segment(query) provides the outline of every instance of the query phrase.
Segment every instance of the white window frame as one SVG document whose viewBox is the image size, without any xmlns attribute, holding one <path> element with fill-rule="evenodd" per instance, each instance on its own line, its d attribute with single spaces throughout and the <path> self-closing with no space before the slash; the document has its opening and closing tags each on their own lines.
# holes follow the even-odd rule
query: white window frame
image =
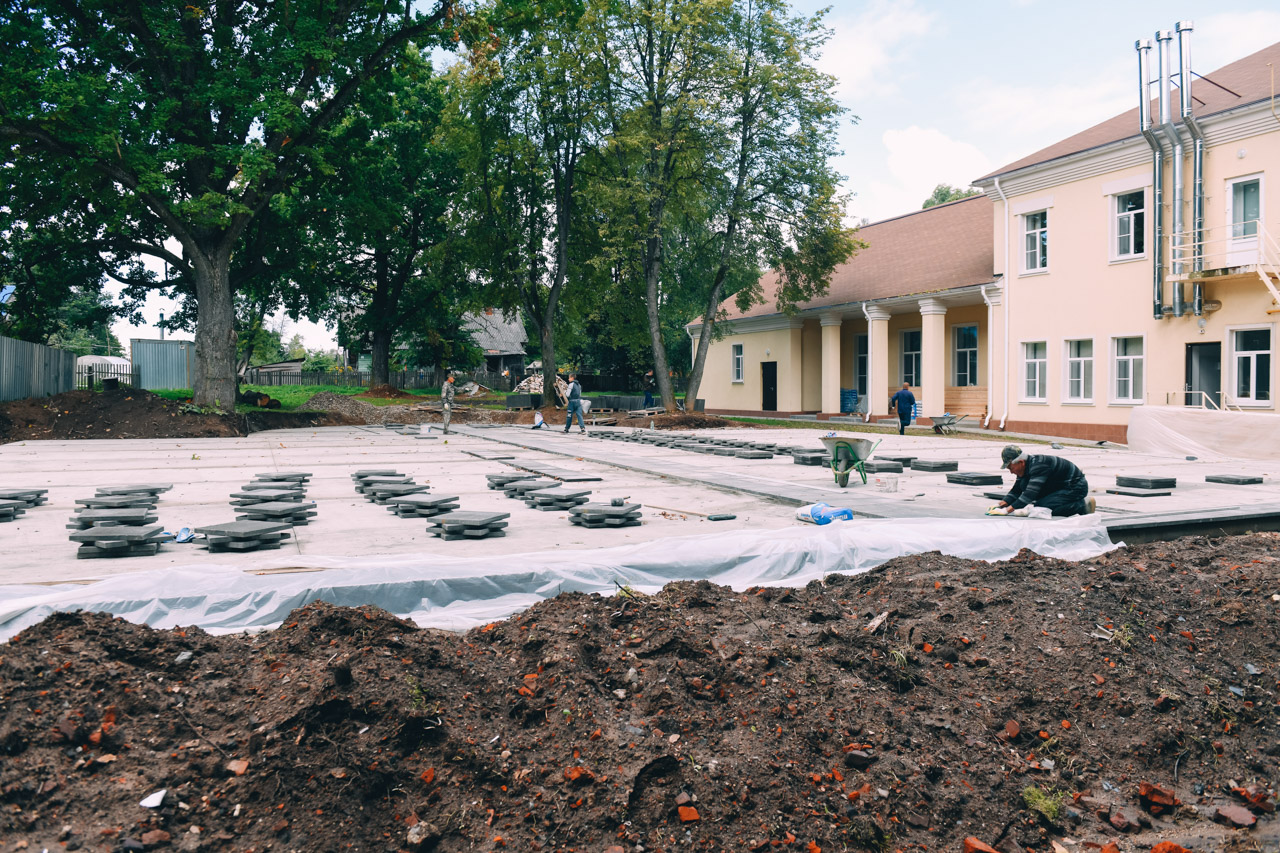
<svg viewBox="0 0 1280 853">
<path fill-rule="evenodd" d="M 1234 218 L 1235 211 L 1234 190 L 1237 185 L 1256 181 L 1259 186 L 1259 213 L 1257 230 L 1261 230 L 1265 216 L 1265 184 L 1264 173 L 1259 172 L 1252 174 L 1229 178 L 1225 180 L 1226 224 L 1230 241 L 1234 244 L 1255 244 L 1257 239 L 1257 233 L 1250 235 L 1236 236 Z"/>
<path fill-rule="evenodd" d="M 952 379 L 953 387 L 975 387 L 979 385 L 980 369 L 980 331 L 977 323 L 966 323 L 952 325 Z M 973 370 L 969 377 L 970 382 L 961 386 L 960 375 L 961 353 L 973 353 L 972 360 Z M 974 335 L 974 344 L 972 348 L 960 348 L 959 343 L 960 330 L 973 329 Z M 965 358 L 966 367 L 970 360 Z"/>
<path fill-rule="evenodd" d="M 1093 338 L 1084 338 L 1080 339 L 1066 339 L 1063 343 L 1063 386 L 1062 403 L 1068 405 L 1093 405 L 1096 385 L 1096 375 L 1095 371 L 1096 351 Z M 1076 364 L 1081 365 L 1081 374 L 1079 381 L 1083 389 L 1087 375 L 1088 394 L 1077 396 L 1072 395 L 1072 367 Z M 1072 355 L 1072 344 L 1090 343 L 1090 355 L 1086 357 Z"/>
<path fill-rule="evenodd" d="M 922 366 L 923 335 L 922 328 L 902 329 L 899 334 L 899 384 L 905 382 L 912 387 L 920 387 Z M 914 333 L 919 337 L 919 349 L 910 351 L 910 355 L 914 356 L 914 381 L 908 378 L 907 367 L 909 353 L 906 347 L 907 335 Z"/>
<path fill-rule="evenodd" d="M 1022 275 L 1030 275 L 1043 274 L 1049 272 L 1048 252 L 1048 208 L 1037 210 L 1029 211 L 1021 215 L 1022 226 L 1021 231 L 1020 262 Z M 1036 250 L 1038 264 L 1034 266 L 1028 265 L 1028 238 L 1033 234 L 1044 234 L 1043 239 L 1037 241 Z M 1043 227 L 1031 229 L 1031 217 L 1043 216 Z"/>
<path fill-rule="evenodd" d="M 731 345 L 731 381 L 736 384 L 745 384 L 744 371 L 744 344 L 736 343 Z"/>
<path fill-rule="evenodd" d="M 1108 199 L 1110 218 L 1110 257 L 1112 261 L 1131 261 L 1145 258 L 1147 241 L 1146 214 L 1149 202 L 1145 188 L 1141 188 L 1111 194 Z M 1130 223 L 1129 230 L 1130 246 L 1132 250 L 1134 231 L 1133 225 L 1135 217 L 1141 215 L 1143 223 L 1143 247 L 1141 251 L 1133 251 L 1122 253 L 1119 246 L 1121 220 L 1128 219 Z M 1121 197 L 1140 193 L 1143 200 L 1143 206 L 1135 211 L 1122 212 L 1118 209 Z"/>
<path fill-rule="evenodd" d="M 1270 347 L 1265 353 L 1271 356 L 1269 360 L 1269 374 L 1273 373 L 1276 365 L 1275 352 L 1275 333 L 1274 324 L 1253 324 L 1226 327 L 1229 366 L 1226 372 L 1229 390 L 1227 396 L 1230 403 L 1241 408 L 1253 408 L 1266 409 L 1275 408 L 1270 387 L 1266 389 L 1269 400 L 1258 401 L 1256 397 L 1242 398 L 1237 395 L 1238 366 L 1240 354 L 1236 347 L 1236 332 L 1265 330 L 1269 332 Z M 1254 365 L 1251 369 L 1255 395 L 1257 390 L 1256 381 L 1256 355 L 1252 360 Z M 1247 351 L 1251 353 L 1260 353 L 1264 351 Z"/>
<path fill-rule="evenodd" d="M 1048 342 L 1044 340 L 1020 341 L 1022 368 L 1020 372 L 1020 401 L 1030 403 L 1048 403 Z M 1034 359 L 1028 357 L 1028 349 L 1031 345 L 1043 347 L 1043 357 Z M 1028 384 L 1032 377 L 1033 368 L 1036 375 L 1036 383 L 1039 395 L 1028 394 Z"/>
<path fill-rule="evenodd" d="M 1146 370 L 1145 361 L 1148 351 L 1144 334 L 1123 334 L 1112 336 L 1109 341 L 1109 371 L 1110 403 L 1114 405 L 1131 406 L 1144 404 L 1148 381 L 1148 374 Z M 1138 339 L 1141 343 L 1143 353 L 1139 356 L 1120 356 L 1118 352 L 1120 340 Z M 1119 393 L 1120 380 L 1119 369 L 1122 358 L 1129 363 L 1129 396 L 1121 397 Z M 1138 397 L 1132 396 L 1133 363 L 1136 358 L 1142 362 L 1142 386 Z"/>
</svg>

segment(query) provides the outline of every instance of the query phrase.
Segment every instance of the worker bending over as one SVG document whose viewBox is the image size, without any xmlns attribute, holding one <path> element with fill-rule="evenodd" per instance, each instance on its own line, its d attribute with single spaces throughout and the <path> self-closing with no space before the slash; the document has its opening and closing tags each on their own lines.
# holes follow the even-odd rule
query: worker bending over
<svg viewBox="0 0 1280 853">
<path fill-rule="evenodd" d="M 1050 509 L 1053 516 L 1070 516 L 1093 513 L 1097 503 L 1088 494 L 1089 486 L 1084 474 L 1076 465 L 1063 457 L 1048 455 L 1029 455 L 1016 446 L 1005 446 L 1002 452 L 1002 468 L 1008 468 L 1017 478 L 1014 486 L 998 506 L 1013 511 L 1031 505 Z"/>
</svg>

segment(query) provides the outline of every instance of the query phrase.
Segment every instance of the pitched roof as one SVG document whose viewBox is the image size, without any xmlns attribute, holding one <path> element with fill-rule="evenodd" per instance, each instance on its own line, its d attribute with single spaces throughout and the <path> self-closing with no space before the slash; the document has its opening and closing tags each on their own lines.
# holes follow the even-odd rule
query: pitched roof
<svg viewBox="0 0 1280 853">
<path fill-rule="evenodd" d="M 489 355 L 507 355 L 524 354 L 527 337 L 519 311 L 509 318 L 498 312 L 467 314 L 462 327 L 471 333 L 472 341 Z"/>
<path fill-rule="evenodd" d="M 980 195 L 863 226 L 856 235 L 868 246 L 834 271 L 826 294 L 798 307 L 805 310 L 914 294 L 924 294 L 993 281 L 993 222 L 992 201 Z M 729 299 L 725 305 L 730 319 L 778 314 L 775 300 L 777 274 L 769 271 L 762 280 L 765 302 L 743 313 Z"/>
<path fill-rule="evenodd" d="M 1276 43 L 1223 67 L 1192 82 L 1193 113 L 1199 119 L 1234 108 L 1271 99 L 1272 93 L 1269 63 L 1280 65 L 1280 43 Z M 978 183 L 1022 169 L 1127 139 L 1140 137 L 1138 109 L 1134 108 L 1003 167 L 974 181 Z M 1175 117 L 1178 113 L 1178 93 L 1174 87 L 1172 107 Z M 1156 101 L 1152 101 L 1152 116 L 1158 120 Z"/>
</svg>

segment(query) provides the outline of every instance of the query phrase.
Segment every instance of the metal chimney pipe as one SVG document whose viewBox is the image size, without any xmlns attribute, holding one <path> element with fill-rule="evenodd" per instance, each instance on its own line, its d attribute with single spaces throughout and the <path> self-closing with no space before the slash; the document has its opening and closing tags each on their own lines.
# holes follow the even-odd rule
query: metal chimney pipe
<svg viewBox="0 0 1280 853">
<path fill-rule="evenodd" d="M 1150 107 L 1151 93 L 1150 53 L 1152 45 L 1150 40 L 1137 40 L 1134 46 L 1138 55 L 1140 84 L 1139 101 L 1140 131 L 1153 151 L 1153 196 L 1154 214 L 1153 315 L 1154 319 L 1164 319 L 1163 293 L 1163 258 L 1161 249 L 1163 237 L 1162 221 L 1164 156 L 1162 147 L 1152 128 L 1152 120 Z"/>
<path fill-rule="evenodd" d="M 1171 180 L 1173 191 L 1170 244 L 1170 269 L 1176 276 L 1182 272 L 1181 247 L 1184 229 L 1183 220 L 1183 182 L 1184 154 L 1181 136 L 1172 118 L 1171 77 L 1172 42 L 1173 34 L 1169 31 L 1159 31 L 1156 35 L 1158 46 L 1160 70 L 1160 99 L 1159 104 L 1161 123 L 1160 129 L 1171 146 Z M 1172 282 L 1172 314 L 1181 318 L 1186 312 L 1183 282 Z"/>
<path fill-rule="evenodd" d="M 1194 27 L 1191 21 L 1180 21 L 1176 26 L 1179 43 L 1179 76 L 1181 111 L 1182 121 L 1193 139 L 1192 211 L 1193 273 L 1203 272 L 1204 260 L 1204 196 L 1203 175 L 1205 148 L 1205 138 L 1193 114 L 1193 90 L 1190 47 L 1190 35 Z M 1204 283 L 1196 276 L 1193 285 L 1192 311 L 1197 316 L 1203 316 L 1204 294 Z"/>
</svg>

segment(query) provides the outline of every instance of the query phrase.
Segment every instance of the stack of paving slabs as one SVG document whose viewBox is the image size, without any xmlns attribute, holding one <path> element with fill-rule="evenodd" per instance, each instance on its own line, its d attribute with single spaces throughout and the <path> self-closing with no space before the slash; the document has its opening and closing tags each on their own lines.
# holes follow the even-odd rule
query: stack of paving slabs
<svg viewBox="0 0 1280 853">
<path fill-rule="evenodd" d="M 81 498 L 74 500 L 81 508 L 94 509 L 114 509 L 137 508 L 154 509 L 158 501 L 157 495 L 148 493 L 136 493 L 138 494 L 114 495 L 103 495 L 86 498 Z"/>
<path fill-rule="evenodd" d="M 587 503 L 591 491 L 586 489 L 559 487 L 553 487 L 545 489 L 525 491 L 523 498 L 527 506 L 542 511 L 564 511 L 583 504 Z"/>
<path fill-rule="evenodd" d="M 510 513 L 476 511 L 454 511 L 435 516 L 429 519 L 428 533 L 445 540 L 495 538 L 505 536 L 506 519 L 510 517 Z"/>
<path fill-rule="evenodd" d="M 356 471 L 351 474 L 351 479 L 358 487 L 364 478 L 378 476 L 402 476 L 395 469 L 387 468 L 380 468 L 378 469 L 361 469 Z"/>
<path fill-rule="evenodd" d="M 487 474 L 488 488 L 492 490 L 505 490 L 506 486 L 511 483 L 522 480 L 534 479 L 534 475 L 527 472 L 502 472 L 504 473 Z"/>
<path fill-rule="evenodd" d="M 311 474 L 303 472 L 267 472 L 265 473 L 258 473 L 254 475 L 256 481 L 263 482 L 288 483 L 300 489 L 305 488 L 310 482 Z"/>
<path fill-rule="evenodd" d="M 99 526 L 112 526 L 119 525 L 136 527 L 153 524 L 158 521 L 158 516 L 152 514 L 153 507 L 117 508 L 90 508 L 78 507 L 66 526 L 71 530 L 84 530 Z"/>
<path fill-rule="evenodd" d="M 1003 485 L 1003 475 L 975 472 L 955 472 L 946 474 L 947 483 L 971 486 Z"/>
<path fill-rule="evenodd" d="M 503 489 L 505 495 L 509 498 L 524 500 L 527 492 L 552 489 L 561 485 L 559 481 L 548 479 L 524 479 L 507 483 Z"/>
<path fill-rule="evenodd" d="M 99 487 L 96 492 L 96 496 L 101 497 L 124 496 L 147 496 L 158 502 L 160 493 L 169 491 L 173 488 L 172 484 L 155 483 L 157 484 L 135 484 L 131 485 Z"/>
<path fill-rule="evenodd" d="M 310 519 L 317 515 L 315 502 L 298 501 L 266 501 L 237 508 L 237 520 L 272 522 L 299 526 L 308 524 Z"/>
<path fill-rule="evenodd" d="M 435 496 L 420 493 L 388 498 L 385 502 L 388 510 L 403 518 L 429 518 L 459 509 L 459 498 L 455 496 Z"/>
<path fill-rule="evenodd" d="M 0 488 L 0 500 L 19 501 L 23 503 L 25 508 L 33 508 L 47 502 L 48 489 L 22 488 Z"/>
<path fill-rule="evenodd" d="M 412 477 L 393 471 L 384 471 L 375 473 L 361 473 L 352 477 L 357 492 L 363 495 L 369 496 L 371 487 L 377 485 L 413 485 Z"/>
<path fill-rule="evenodd" d="M 230 502 L 233 507 L 245 507 L 270 502 L 300 502 L 305 500 L 305 493 L 301 490 L 285 488 L 275 488 L 273 484 L 264 484 L 255 482 L 246 485 L 243 489 L 232 493 Z"/>
<path fill-rule="evenodd" d="M 28 504 L 24 501 L 8 499 L 0 499 L 0 522 L 12 521 L 25 512 Z"/>
<path fill-rule="evenodd" d="M 382 505 L 387 504 L 390 499 L 428 492 L 429 486 L 424 484 L 415 484 L 411 478 L 405 478 L 409 481 L 405 483 L 391 483 L 377 482 L 371 483 L 364 487 L 364 493 L 367 500 Z"/>
<path fill-rule="evenodd" d="M 131 524 L 127 522 L 103 520 L 97 522 L 89 521 L 81 529 L 78 524 L 67 525 L 73 530 L 69 537 L 72 542 L 80 543 L 77 553 L 77 559 L 84 559 L 150 556 L 157 552 L 161 544 L 172 541 L 173 534 L 163 532 L 162 526 L 157 524 Z M 85 510 L 72 519 L 74 523 L 86 513 L 148 513 L 147 508 L 119 510 Z"/>
<path fill-rule="evenodd" d="M 205 536 L 207 548 L 211 552 L 233 551 L 238 552 L 275 549 L 280 547 L 282 541 L 290 536 L 287 530 L 289 523 L 272 521 L 242 520 L 194 528 L 194 532 Z"/>
<path fill-rule="evenodd" d="M 618 506 L 608 503 L 587 503 L 570 509 L 569 521 L 576 525 L 589 528 L 639 526 L 641 522 L 641 504 L 623 503 Z"/>
<path fill-rule="evenodd" d="M 831 457 L 830 451 L 822 450 L 799 450 L 791 452 L 795 464 L 813 466 L 821 466 L 829 464 Z"/>
</svg>

